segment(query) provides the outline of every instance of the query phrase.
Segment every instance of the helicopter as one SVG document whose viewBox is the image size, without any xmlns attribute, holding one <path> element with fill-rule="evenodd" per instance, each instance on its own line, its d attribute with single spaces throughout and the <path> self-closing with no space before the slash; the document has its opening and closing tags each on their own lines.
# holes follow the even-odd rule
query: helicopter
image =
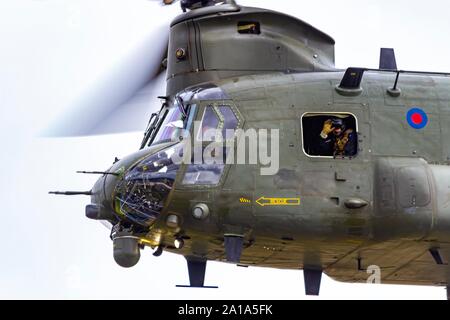
<svg viewBox="0 0 450 320">
<path fill-rule="evenodd" d="M 269 10 L 239 6 L 233 1 L 180 1 L 184 12 L 171 22 L 167 56 L 161 59 L 167 85 L 160 111 L 151 116 L 139 151 L 115 162 L 107 171 L 86 173 L 102 175 L 92 189 L 85 192 L 54 192 L 58 194 L 91 196 L 91 204 L 86 206 L 86 217 L 110 223 L 115 261 L 122 267 L 131 267 L 138 263 L 141 250 L 147 246 L 155 249 L 154 256 L 160 256 L 164 250 L 186 257 L 191 287 L 205 288 L 204 280 L 207 261 L 222 261 L 243 266 L 303 270 L 306 295 L 319 295 L 322 273 L 340 282 L 366 283 L 368 266 L 378 266 L 382 283 L 445 286 L 449 296 L 449 229 L 450 147 L 445 139 L 449 117 L 448 73 L 398 70 L 393 49 L 382 48 L 379 69 L 360 68 L 336 69 L 334 65 L 334 39 L 297 18 Z M 214 142 L 224 142 L 222 147 L 212 148 L 217 162 L 191 161 L 198 149 L 202 157 Z M 251 133 L 260 134 L 265 130 L 271 134 L 265 146 L 250 147 Z M 351 140 L 352 150 L 339 149 L 339 141 L 333 135 L 340 130 Z M 242 163 L 227 161 L 240 151 L 245 150 Z M 204 140 L 204 131 L 215 128 L 212 138 Z M 267 157 L 276 168 L 266 175 Z M 191 142 L 198 145 L 189 149 Z"/>
</svg>

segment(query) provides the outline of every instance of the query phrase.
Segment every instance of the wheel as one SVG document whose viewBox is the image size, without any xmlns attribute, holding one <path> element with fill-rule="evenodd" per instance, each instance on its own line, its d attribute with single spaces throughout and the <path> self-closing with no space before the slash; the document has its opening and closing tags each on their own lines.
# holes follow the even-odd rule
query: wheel
<svg viewBox="0 0 450 320">
<path fill-rule="evenodd" d="M 163 252 L 163 248 L 162 246 L 158 246 L 154 253 L 153 252 L 153 256 L 157 257 L 161 256 Z"/>
</svg>

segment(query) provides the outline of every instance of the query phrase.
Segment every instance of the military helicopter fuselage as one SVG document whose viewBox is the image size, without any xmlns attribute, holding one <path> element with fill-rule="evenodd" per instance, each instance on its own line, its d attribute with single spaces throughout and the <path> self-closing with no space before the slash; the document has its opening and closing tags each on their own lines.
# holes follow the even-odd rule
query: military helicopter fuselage
<svg viewBox="0 0 450 320">
<path fill-rule="evenodd" d="M 161 111 L 152 117 L 141 150 L 115 163 L 95 184 L 86 214 L 90 218 L 109 221 L 114 225 L 112 234 L 116 262 L 125 267 L 133 266 L 139 259 L 139 250 L 145 246 L 184 255 L 188 262 L 191 286 L 202 287 L 206 260 L 223 261 L 241 265 L 305 270 L 306 293 L 317 294 L 322 272 L 341 282 L 367 282 L 367 267 L 379 267 L 381 283 L 449 286 L 449 268 L 447 264 L 450 251 L 450 144 L 447 139 L 450 134 L 450 80 L 443 74 L 398 71 L 394 68 L 337 70 L 334 66 L 334 41 L 327 35 L 299 20 L 273 11 L 241 7 L 232 3 L 193 10 L 178 17 L 172 22 L 167 61 L 167 91 Z M 175 153 L 191 160 L 191 154 L 180 150 L 187 134 L 195 140 L 206 125 L 219 130 L 239 130 L 243 135 L 227 136 L 223 157 L 230 160 L 244 144 L 246 163 L 177 163 L 171 158 Z M 325 122 L 339 118 L 355 139 L 354 152 L 346 154 L 342 152 L 326 153 L 319 146 Z M 267 156 L 275 162 L 269 164 L 255 154 L 261 149 L 250 147 L 250 131 L 259 133 L 261 129 L 269 133 Z M 274 163 L 277 168 L 270 174 L 260 174 Z M 198 147 L 203 151 L 207 145 L 203 140 Z"/>
</svg>

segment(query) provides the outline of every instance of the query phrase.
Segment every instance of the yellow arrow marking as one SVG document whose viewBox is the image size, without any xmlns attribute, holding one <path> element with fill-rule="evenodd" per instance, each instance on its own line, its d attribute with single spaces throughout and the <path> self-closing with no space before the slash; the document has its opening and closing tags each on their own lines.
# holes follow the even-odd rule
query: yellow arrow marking
<svg viewBox="0 0 450 320">
<path fill-rule="evenodd" d="M 262 197 L 257 200 L 256 199 L 256 203 L 263 207 L 266 206 L 299 206 L 300 204 L 300 198 L 270 198 Z"/>
</svg>

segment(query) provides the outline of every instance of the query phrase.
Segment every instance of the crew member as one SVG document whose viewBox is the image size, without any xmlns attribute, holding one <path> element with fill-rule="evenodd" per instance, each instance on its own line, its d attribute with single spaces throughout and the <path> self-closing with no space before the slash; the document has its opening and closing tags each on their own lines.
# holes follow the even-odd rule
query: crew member
<svg viewBox="0 0 450 320">
<path fill-rule="evenodd" d="M 319 147 L 320 151 L 320 155 L 324 156 L 343 157 L 351 157 L 356 155 L 357 149 L 357 136 L 353 129 L 346 129 L 345 121 L 344 123 L 343 119 L 336 118 L 325 120 L 323 127 L 320 137 Z"/>
</svg>

